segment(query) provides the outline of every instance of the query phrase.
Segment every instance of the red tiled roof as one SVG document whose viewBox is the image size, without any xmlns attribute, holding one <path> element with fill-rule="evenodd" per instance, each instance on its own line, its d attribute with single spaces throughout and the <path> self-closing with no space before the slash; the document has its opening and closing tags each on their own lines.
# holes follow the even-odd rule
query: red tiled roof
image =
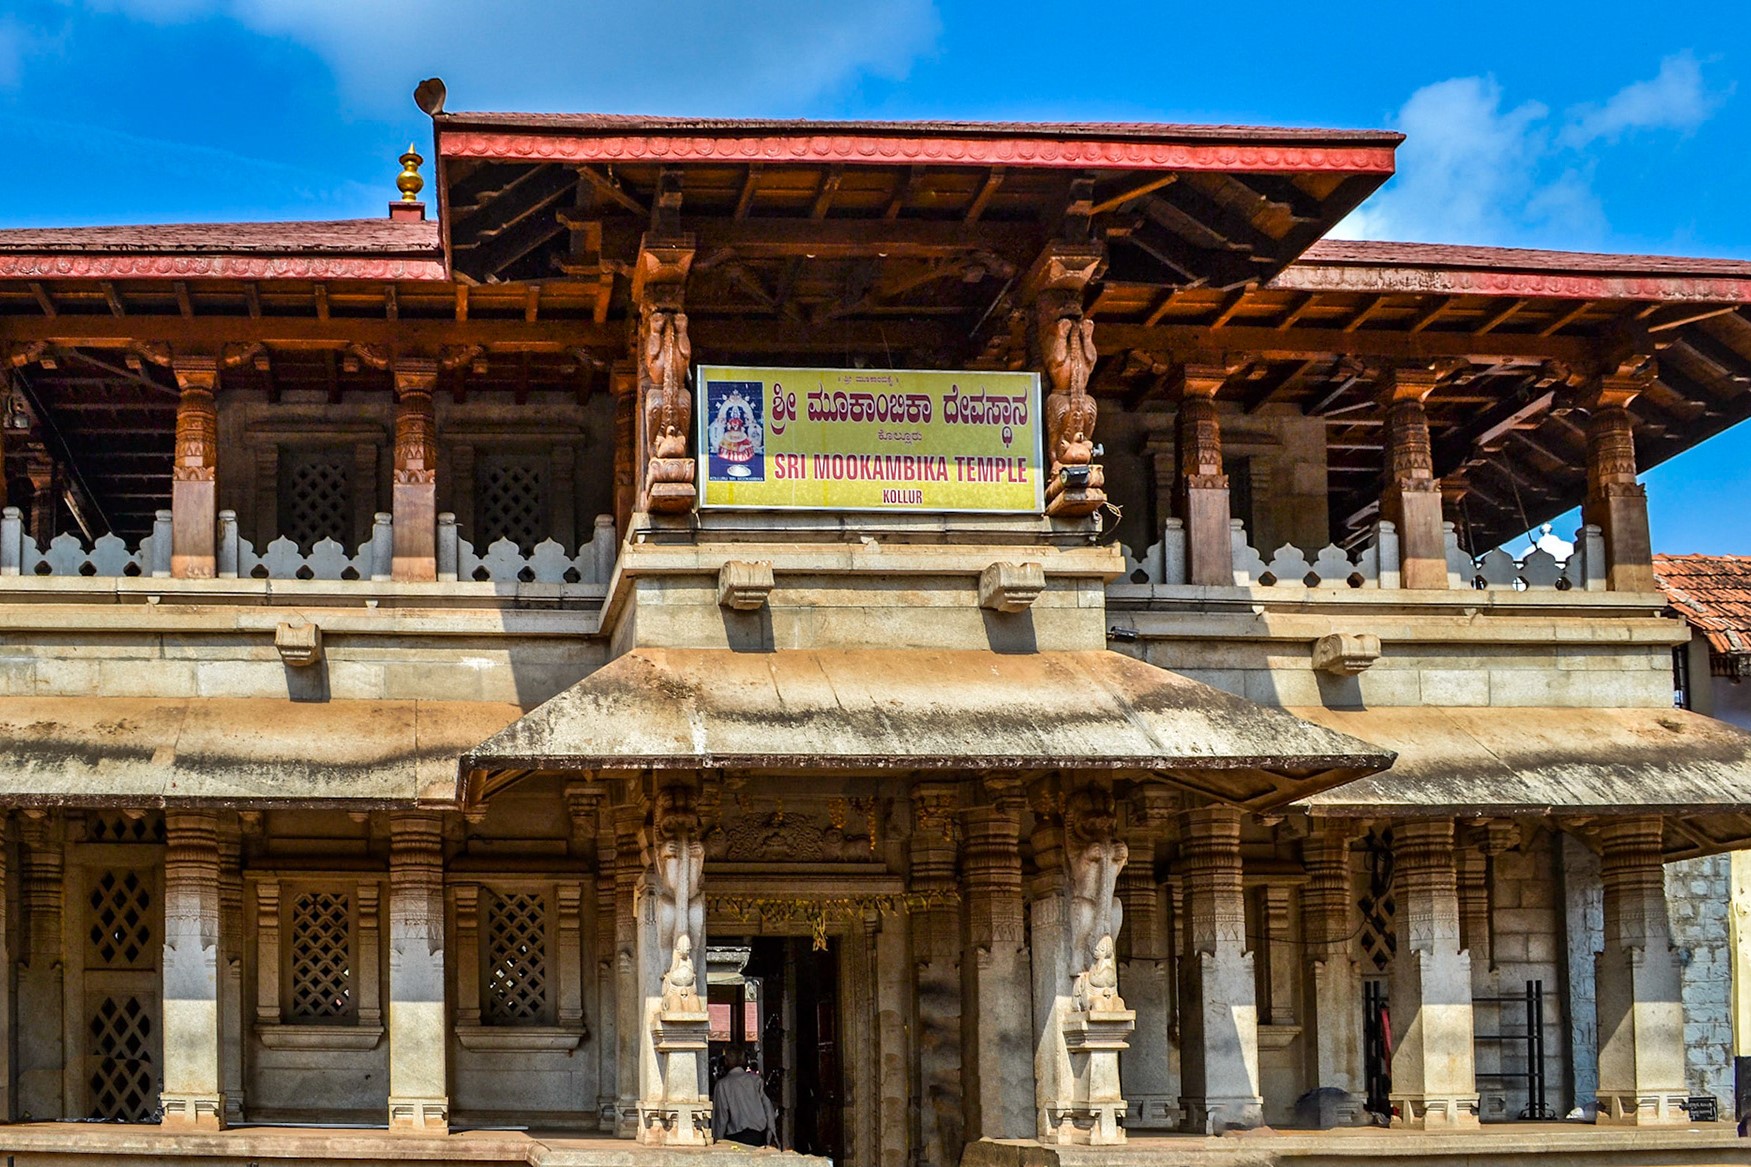
<svg viewBox="0 0 1751 1167">
<path fill-rule="evenodd" d="M 1036 136 L 1090 138 L 1244 140 L 1250 142 L 1326 142 L 1350 144 L 1397 145 L 1405 136 L 1395 131 L 1193 124 L 1109 122 L 1101 123 L 836 120 L 707 118 L 585 113 L 448 112 L 434 118 L 441 130 L 456 127 L 491 127 L 576 133 L 647 134 L 875 134 L 891 136 Z"/>
<path fill-rule="evenodd" d="M 212 223 L 53 228 L 0 229 L 0 253 L 58 253 L 241 254 L 245 253 L 302 254 L 437 255 L 440 247 L 438 223 L 428 221 L 394 221 L 386 218 L 295 222 Z"/>
<path fill-rule="evenodd" d="M 1654 555 L 1654 572 L 1673 609 L 1705 635 L 1716 654 L 1751 653 L 1751 556 L 1691 555 Z"/>
<path fill-rule="evenodd" d="M 1344 264 L 1550 272 L 1681 274 L 1746 278 L 1751 276 L 1751 261 L 1667 256 L 1576 252 L 1535 249 L 1396 242 L 1322 239 L 1311 245 L 1297 262 L 1301 265 Z"/>
</svg>

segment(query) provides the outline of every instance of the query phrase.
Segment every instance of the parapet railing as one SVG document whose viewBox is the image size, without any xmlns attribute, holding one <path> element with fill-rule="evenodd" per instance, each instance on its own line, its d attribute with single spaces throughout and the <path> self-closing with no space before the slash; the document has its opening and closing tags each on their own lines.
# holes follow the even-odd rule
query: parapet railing
<svg viewBox="0 0 1751 1167">
<path fill-rule="evenodd" d="M 1287 542 L 1274 551 L 1268 560 L 1250 544 L 1242 519 L 1232 519 L 1230 537 L 1234 586 L 1323 589 L 1400 588 L 1400 546 L 1395 524 L 1383 520 L 1373 525 L 1367 542 L 1352 552 L 1331 543 L 1311 554 Z M 1519 560 L 1498 548 L 1475 558 L 1460 547 L 1454 523 L 1444 523 L 1448 587 L 1455 590 L 1499 588 L 1518 590 L 1605 590 L 1603 538 L 1599 527 L 1590 524 L 1577 531 L 1574 554 L 1561 561 L 1544 549 L 1534 549 Z M 1182 585 L 1188 582 L 1186 539 L 1183 521 L 1174 517 L 1165 521 L 1161 538 L 1136 557 L 1126 547 L 1126 583 Z"/>
<path fill-rule="evenodd" d="M 510 539 L 500 538 L 480 553 L 458 531 L 453 513 L 437 515 L 436 566 L 438 581 L 607 586 L 617 559 L 619 539 L 612 516 L 597 516 L 591 538 L 573 554 L 551 538 L 535 545 L 527 556 Z M 8 507 L 0 512 L 0 576 L 119 578 L 169 578 L 171 574 L 171 511 L 156 511 L 153 530 L 131 551 L 124 540 L 109 533 L 89 543 L 69 532 L 57 535 L 42 548 L 24 530 L 20 508 Z M 218 513 L 216 575 L 221 579 L 352 581 L 390 581 L 393 563 L 393 519 L 389 513 L 377 513 L 370 538 L 350 552 L 334 538 L 319 539 L 307 552 L 284 535 L 271 541 L 260 552 L 238 533 L 235 512 L 227 510 Z"/>
</svg>

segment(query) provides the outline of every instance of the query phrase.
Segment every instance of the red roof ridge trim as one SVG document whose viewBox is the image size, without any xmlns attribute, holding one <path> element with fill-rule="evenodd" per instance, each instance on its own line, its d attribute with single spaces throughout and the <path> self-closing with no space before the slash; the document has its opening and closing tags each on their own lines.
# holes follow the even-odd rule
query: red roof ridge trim
<svg viewBox="0 0 1751 1167">
<path fill-rule="evenodd" d="M 90 254 L 0 254 L 0 278 L 24 279 L 101 278 L 171 279 L 201 278 L 258 280 L 295 279 L 442 281 L 449 279 L 443 260 L 325 255 L 244 255 L 154 254 L 127 252 Z"/>
</svg>

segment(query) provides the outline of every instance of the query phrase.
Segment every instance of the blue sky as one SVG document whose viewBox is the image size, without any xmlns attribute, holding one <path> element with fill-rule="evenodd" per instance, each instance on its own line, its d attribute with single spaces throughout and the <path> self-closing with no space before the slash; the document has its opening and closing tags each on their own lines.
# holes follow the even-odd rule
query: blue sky
<svg viewBox="0 0 1751 1167">
<path fill-rule="evenodd" d="M 908 0 L 616 3 L 558 0 L 0 0 L 0 226 L 218 219 L 377 216 L 393 193 L 394 159 L 407 142 L 429 143 L 429 124 L 408 97 L 420 77 L 444 76 L 453 109 L 595 110 L 736 115 L 1174 120 L 1398 128 L 1409 134 L 1396 179 L 1341 230 L 1366 237 L 1750 257 L 1751 5 L 1732 2 L 1448 4 L 1114 2 L 1098 6 Z M 1751 551 L 1751 525 L 1721 521 L 1716 497 L 1751 492 L 1751 426 L 1743 427 L 1648 473 L 1656 545 L 1664 551 Z"/>
</svg>

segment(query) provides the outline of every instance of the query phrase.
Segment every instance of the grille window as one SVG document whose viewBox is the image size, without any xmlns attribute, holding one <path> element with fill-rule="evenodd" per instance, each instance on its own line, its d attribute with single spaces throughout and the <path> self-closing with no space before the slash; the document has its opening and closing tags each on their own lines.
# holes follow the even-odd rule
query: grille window
<svg viewBox="0 0 1751 1167">
<path fill-rule="evenodd" d="M 153 1044 L 153 1018 L 150 1010 L 137 995 L 120 994 L 102 997 L 93 1010 L 87 1027 L 90 1074 L 88 1082 L 90 1102 L 88 1118 L 126 1122 L 144 1122 L 151 1118 L 157 1099 L 152 1052 Z"/>
<path fill-rule="evenodd" d="M 159 940 L 154 935 L 152 919 L 152 890 L 142 874 L 131 870 L 106 870 L 97 877 L 88 898 L 90 913 L 88 936 L 97 967 L 129 968 L 152 963 Z"/>
<path fill-rule="evenodd" d="M 324 538 L 332 538 L 350 550 L 353 539 L 354 495 L 352 455 L 348 451 L 328 450 L 305 450 L 282 448 L 279 459 L 278 514 L 280 534 L 296 542 L 302 552 L 308 554 L 314 544 Z"/>
<path fill-rule="evenodd" d="M 482 457 L 477 464 L 474 545 L 480 553 L 501 537 L 516 543 L 523 554 L 530 554 L 535 546 L 550 534 L 547 509 L 545 460 L 535 456 L 498 454 Z"/>
<path fill-rule="evenodd" d="M 485 935 L 486 965 L 484 1013 L 490 1025 L 544 1024 L 548 1013 L 546 934 L 547 930 L 545 903 L 540 895 L 521 893 L 502 894 L 488 893 Z"/>
<path fill-rule="evenodd" d="M 289 936 L 289 967 L 290 997 L 287 1015 L 291 1022 L 313 1023 L 347 1021 L 356 1018 L 357 1003 L 354 988 L 351 896 L 335 891 L 306 891 L 293 898 Z"/>
</svg>

